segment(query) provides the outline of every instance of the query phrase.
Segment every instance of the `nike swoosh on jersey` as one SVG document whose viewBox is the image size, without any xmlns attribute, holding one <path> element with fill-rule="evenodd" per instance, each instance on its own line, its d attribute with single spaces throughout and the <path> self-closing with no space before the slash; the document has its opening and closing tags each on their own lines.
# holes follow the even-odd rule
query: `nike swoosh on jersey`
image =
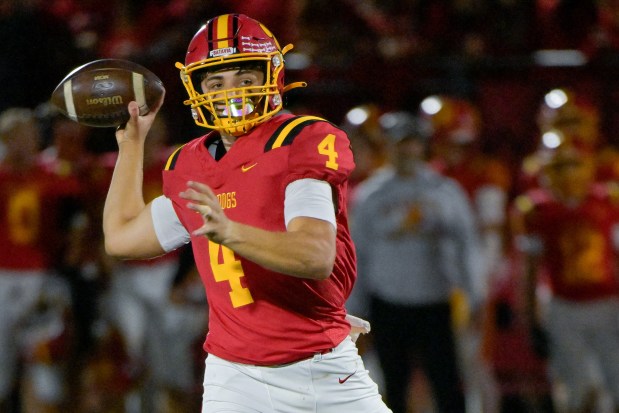
<svg viewBox="0 0 619 413">
<path fill-rule="evenodd" d="M 355 371 L 342 379 L 343 378 L 338 378 L 339 383 L 342 384 L 344 383 L 358 371 L 356 369 Z"/>
<path fill-rule="evenodd" d="M 259 163 L 255 163 L 253 164 L 248 166 L 242 165 L 241 169 L 243 173 L 248 171 L 257 165 Z"/>
</svg>

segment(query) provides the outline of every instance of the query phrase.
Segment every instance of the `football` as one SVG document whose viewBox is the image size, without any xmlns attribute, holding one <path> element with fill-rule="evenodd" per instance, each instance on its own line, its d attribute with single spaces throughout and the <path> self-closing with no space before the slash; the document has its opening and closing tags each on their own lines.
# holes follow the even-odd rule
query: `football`
<svg viewBox="0 0 619 413">
<path fill-rule="evenodd" d="M 118 59 L 101 59 L 80 66 L 71 71 L 58 85 L 52 93 L 51 104 L 63 114 L 81 124 L 94 127 L 116 127 L 128 121 L 129 117 L 127 106 L 130 101 L 136 101 L 140 108 L 140 115 L 145 115 L 158 102 L 164 91 L 163 83 L 153 72 L 134 62 Z"/>
</svg>

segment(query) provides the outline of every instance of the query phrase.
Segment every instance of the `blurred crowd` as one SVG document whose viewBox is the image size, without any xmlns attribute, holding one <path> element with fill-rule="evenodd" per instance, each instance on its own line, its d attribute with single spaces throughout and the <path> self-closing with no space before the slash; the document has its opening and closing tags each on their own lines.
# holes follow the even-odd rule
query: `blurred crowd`
<svg viewBox="0 0 619 413">
<path fill-rule="evenodd" d="M 617 275 L 619 204 L 617 188 L 619 150 L 601 140 L 599 108 L 586 97 L 568 88 L 553 88 L 544 95 L 530 124 L 538 130 L 537 148 L 522 159 L 517 170 L 512 170 L 507 159 L 486 153 L 480 147 L 484 117 L 472 100 L 441 94 L 426 96 L 415 111 L 381 111 L 371 104 L 354 107 L 347 114 L 343 127 L 348 131 L 357 160 L 356 176 L 351 189 L 351 230 L 358 254 L 358 281 L 348 304 L 348 310 L 369 320 L 373 326 L 371 335 L 362 339 L 364 354 L 383 376 L 384 393 L 394 412 L 421 411 L 454 412 L 616 412 L 619 408 L 619 279 Z"/>
<path fill-rule="evenodd" d="M 359 253 L 359 279 L 348 310 L 373 322 L 373 331 L 359 339 L 359 349 L 394 413 L 455 412 L 619 412 L 619 348 L 619 289 L 616 264 L 619 247 L 619 138 L 617 131 L 619 90 L 614 73 L 619 58 L 619 2 L 614 0 L 457 0 L 257 0 L 244 3 L 230 0 L 0 0 L 0 223 L 0 350 L 0 413 L 143 413 L 199 412 L 204 353 L 201 348 L 208 322 L 204 293 L 189 248 L 146 262 L 112 260 L 102 251 L 101 212 L 116 156 L 113 130 L 83 127 L 56 113 L 48 102 L 54 88 L 71 69 L 99 58 L 125 58 L 145 65 L 164 81 L 166 102 L 147 141 L 144 193 L 148 201 L 161 193 L 161 168 L 177 145 L 205 133 L 193 124 L 174 62 L 183 61 L 186 46 L 198 27 L 210 17 L 229 12 L 245 13 L 267 25 L 283 44 L 295 44 L 286 61 L 287 82 L 305 80 L 310 85 L 287 96 L 287 111 L 322 116 L 349 132 L 357 167 L 350 183 L 351 230 Z"/>
</svg>

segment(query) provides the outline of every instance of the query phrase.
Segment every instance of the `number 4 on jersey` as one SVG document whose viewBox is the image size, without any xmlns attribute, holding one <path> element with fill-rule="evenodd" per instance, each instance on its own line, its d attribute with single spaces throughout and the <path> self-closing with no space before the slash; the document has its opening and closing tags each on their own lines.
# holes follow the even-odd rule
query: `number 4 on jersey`
<svg viewBox="0 0 619 413">
<path fill-rule="evenodd" d="M 232 250 L 219 244 L 209 241 L 209 253 L 212 270 L 214 275 L 215 281 L 219 282 L 228 281 L 231 289 L 229 294 L 233 307 L 235 308 L 250 304 L 254 302 L 253 298 L 248 288 L 242 286 L 241 282 L 241 278 L 245 276 L 242 267 L 240 260 L 236 259 Z"/>
<path fill-rule="evenodd" d="M 317 146 L 319 154 L 328 156 L 328 160 L 326 161 L 325 166 L 336 171 L 340 165 L 336 162 L 338 155 L 335 149 L 335 140 L 336 136 L 333 134 L 328 134 Z"/>
</svg>

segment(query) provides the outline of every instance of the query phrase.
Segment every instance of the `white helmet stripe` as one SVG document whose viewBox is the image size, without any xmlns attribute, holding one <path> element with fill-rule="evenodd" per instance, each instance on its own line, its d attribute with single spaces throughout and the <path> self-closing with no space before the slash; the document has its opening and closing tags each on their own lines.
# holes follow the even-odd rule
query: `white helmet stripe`
<svg viewBox="0 0 619 413">
<path fill-rule="evenodd" d="M 141 109 L 144 108 L 148 111 L 148 105 L 147 107 L 144 86 L 144 79 L 143 75 L 139 73 L 133 72 L 132 77 L 133 84 L 134 94 L 135 99 Z"/>
<path fill-rule="evenodd" d="M 68 117 L 74 121 L 77 121 L 77 115 L 73 98 L 72 87 L 72 80 L 69 80 L 64 84 L 63 89 L 65 104 Z"/>
</svg>

